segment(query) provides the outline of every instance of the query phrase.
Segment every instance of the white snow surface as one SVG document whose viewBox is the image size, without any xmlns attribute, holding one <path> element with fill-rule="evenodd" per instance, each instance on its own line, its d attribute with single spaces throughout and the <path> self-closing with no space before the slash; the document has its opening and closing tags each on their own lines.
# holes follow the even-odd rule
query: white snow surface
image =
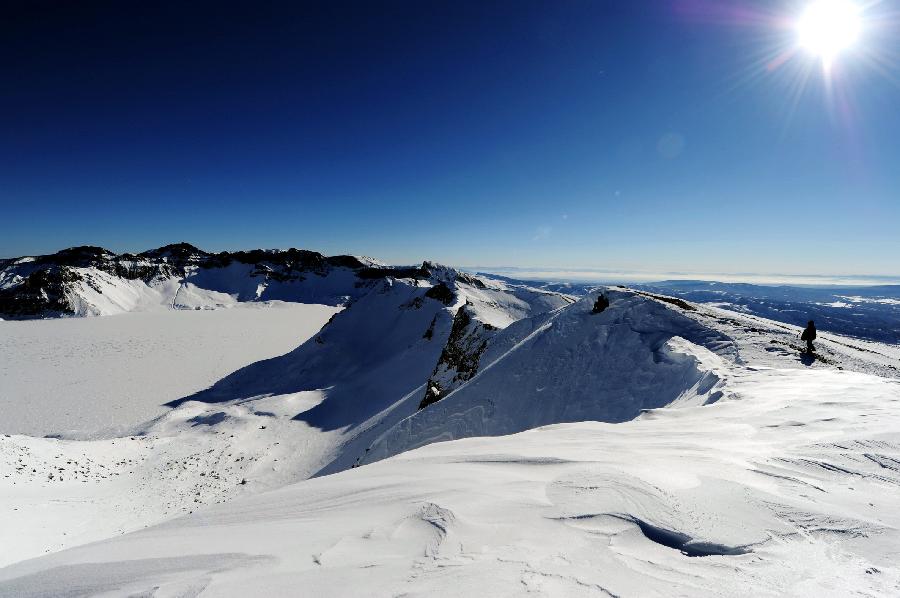
<svg viewBox="0 0 900 598">
<path fill-rule="evenodd" d="M 112 435 L 168 412 L 163 404 L 203 389 L 242 366 L 289 352 L 315 333 L 340 307 L 275 302 L 237 304 L 231 308 L 212 311 L 184 311 L 174 310 L 140 313 L 127 313 L 107 318 L 71 318 L 1 322 L 0 327 L 0 433 L 34 435 Z"/>
<path fill-rule="evenodd" d="M 458 284 L 457 305 L 426 299 L 417 281 L 387 280 L 337 315 L 320 333 L 287 355 L 244 368 L 141 427 L 135 436 L 90 441 L 0 436 L 0 567 L 0 596 L 88 595 L 227 596 L 263 595 L 380 596 L 582 596 L 882 596 L 900 593 L 900 382 L 896 379 L 900 348 L 819 334 L 816 357 L 800 355 L 797 328 L 708 306 L 688 310 L 633 292 L 605 289 L 611 305 L 601 314 L 589 313 L 595 294 L 579 302 L 503 286 Z M 417 409 L 429 375 L 447 340 L 456 310 L 466 304 L 480 322 L 506 324 L 486 337 L 477 373 L 424 410 Z"/>
<path fill-rule="evenodd" d="M 16 437 L 14 443 L 0 446 L 0 474 L 4 474 L 9 490 L 0 497 L 1 529 L 27 538 L 14 544 L 0 542 L 0 564 L 138 529 L 210 504 L 304 480 L 336 461 L 355 463 L 378 431 L 415 412 L 426 382 L 440 355 L 457 307 L 424 296 L 432 286 L 426 281 L 385 279 L 375 284 L 310 340 L 288 354 L 250 364 L 207 388 L 203 385 L 180 396 L 161 396 L 146 403 L 153 416 L 166 399 L 178 407 L 140 425 L 134 425 L 135 413 L 103 408 L 104 400 L 97 399 L 95 413 L 118 416 L 114 423 L 134 436 L 110 439 L 103 435 L 67 434 L 60 440 Z M 520 313 L 542 314 L 542 310 L 568 305 L 572 301 L 562 295 L 497 286 L 467 300 L 471 284 L 458 284 L 458 303 L 469 301 L 474 311 L 491 313 L 501 302 L 515 303 Z M 48 323 L 72 323 L 87 327 L 134 317 L 214 318 L 237 309 L 254 309 L 255 302 L 228 309 L 137 314 L 110 317 L 54 320 Z M 55 401 L 41 401 L 31 406 L 32 421 L 54 419 Z M 319 310 L 320 318 L 304 332 L 285 327 L 282 333 L 297 333 L 297 343 L 323 322 L 326 313 Z M 108 375 L 113 385 L 127 370 L 113 368 L 95 375 Z M 199 346 L 191 339 L 183 343 L 187 354 Z M 167 349 L 164 330 L 158 351 Z M 94 442 L 72 441 L 89 436 L 97 438 Z M 532 299 L 523 306 L 518 297 Z M 211 331 L 211 343 L 220 331 Z"/>
<path fill-rule="evenodd" d="M 472 380 L 437 403 L 405 419 L 380 436 L 368 450 L 363 461 L 370 462 L 433 442 L 471 436 L 508 434 L 552 423 L 594 420 L 617 422 L 633 419 L 641 410 L 675 404 L 703 404 L 721 398 L 721 358 L 705 347 L 689 342 L 684 336 L 731 356 L 735 353 L 730 338 L 656 302 L 621 292 L 608 292 L 612 304 L 603 314 L 590 314 L 593 301 L 587 300 L 536 318 L 522 319 L 497 335 L 481 358 L 483 366 Z M 346 463 L 337 462 L 327 471 L 335 471 Z"/>
<path fill-rule="evenodd" d="M 210 508 L 152 528 L 0 569 L 0 595 L 174 595 L 459 596 L 475 595 L 612 596 L 889 596 L 900 590 L 900 513 L 896 508 L 900 478 L 900 384 L 866 374 L 835 371 L 749 369 L 733 372 L 733 397 L 708 406 L 653 410 L 632 422 L 559 424 L 514 435 L 434 444 L 382 462 Z"/>
<path fill-rule="evenodd" d="M 875 303 L 891 305 L 900 305 L 900 300 L 892 298 L 876 298 L 856 296 L 845 296 L 843 297 L 852 303 Z"/>
</svg>

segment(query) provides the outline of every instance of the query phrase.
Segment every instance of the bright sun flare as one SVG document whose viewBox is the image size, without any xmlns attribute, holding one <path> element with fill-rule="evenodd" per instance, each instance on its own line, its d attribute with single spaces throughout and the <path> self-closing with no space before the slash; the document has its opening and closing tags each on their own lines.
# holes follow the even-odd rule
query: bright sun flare
<svg viewBox="0 0 900 598">
<path fill-rule="evenodd" d="M 826 66 L 832 62 L 838 54 L 852 47 L 859 37 L 861 27 L 859 9 L 851 0 L 815 0 L 808 5 L 797 23 L 797 28 L 799 45 L 821 59 Z"/>
</svg>

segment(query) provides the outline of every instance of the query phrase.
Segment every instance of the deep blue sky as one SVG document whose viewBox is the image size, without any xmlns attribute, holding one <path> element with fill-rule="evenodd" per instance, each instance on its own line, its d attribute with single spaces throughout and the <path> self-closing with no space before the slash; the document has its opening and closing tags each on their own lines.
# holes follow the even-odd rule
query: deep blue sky
<svg viewBox="0 0 900 598">
<path fill-rule="evenodd" d="M 78 244 L 98 244 L 114 250 L 141 250 L 184 239 L 209 250 L 296 246 L 330 253 L 363 253 L 399 264 L 431 259 L 453 264 L 730 272 L 900 274 L 900 76 L 888 57 L 886 74 L 870 67 L 857 55 L 843 59 L 836 85 L 844 99 L 833 102 L 811 57 L 800 56 L 772 72 L 760 66 L 794 35 L 759 15 L 793 15 L 798 2 L 712 2 L 708 0 L 439 2 L 43 2 L 8 3 L 0 20 L 0 219 L 0 256 L 43 253 Z M 897 56 L 899 35 L 883 27 L 864 33 L 869 53 Z M 796 103 L 791 94 L 804 60 L 813 72 Z"/>
</svg>

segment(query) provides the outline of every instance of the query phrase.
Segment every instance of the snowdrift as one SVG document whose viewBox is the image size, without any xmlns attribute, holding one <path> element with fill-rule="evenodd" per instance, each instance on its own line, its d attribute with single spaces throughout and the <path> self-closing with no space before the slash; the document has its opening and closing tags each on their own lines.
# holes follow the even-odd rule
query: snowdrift
<svg viewBox="0 0 900 598">
<path fill-rule="evenodd" d="M 618 291 L 606 291 L 611 306 L 600 314 L 590 313 L 597 292 L 566 309 L 519 321 L 494 337 L 482 356 L 483 366 L 473 378 L 434 404 L 401 421 L 377 439 L 362 461 L 370 462 L 440 440 L 513 433 L 548 424 L 581 421 L 623 422 L 637 417 L 644 410 L 667 406 L 705 404 L 720 399 L 725 357 L 734 359 L 736 352 L 732 340 L 651 299 Z"/>
<path fill-rule="evenodd" d="M 29 596 L 79 594 L 244 596 L 248 595 L 385 596 L 517 596 L 527 593 L 550 596 L 890 596 L 900 588 L 900 517 L 895 507 L 900 480 L 900 447 L 895 432 L 900 422 L 900 384 L 871 375 L 832 370 L 734 369 L 728 384 L 740 399 L 727 396 L 712 405 L 657 410 L 621 425 L 588 422 L 556 425 L 513 435 L 433 444 L 372 465 L 209 508 L 164 524 L 0 569 L 0 595 Z"/>
</svg>

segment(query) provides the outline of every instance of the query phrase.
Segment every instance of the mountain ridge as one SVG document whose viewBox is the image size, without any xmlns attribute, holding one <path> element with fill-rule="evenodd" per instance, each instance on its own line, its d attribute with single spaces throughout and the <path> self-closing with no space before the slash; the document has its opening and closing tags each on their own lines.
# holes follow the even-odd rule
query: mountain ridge
<svg viewBox="0 0 900 598">
<path fill-rule="evenodd" d="M 137 253 L 115 253 L 102 247 L 87 245 L 67 248 L 53 254 L 0 259 L 0 316 L 17 319 L 100 315 L 152 309 L 167 305 L 175 308 L 200 309 L 217 307 L 243 301 L 281 300 L 339 305 L 359 296 L 370 282 L 387 277 L 424 279 L 443 267 L 427 262 L 419 266 L 388 266 L 372 258 L 343 254 L 329 257 L 314 251 L 292 248 L 207 252 L 187 242 L 179 242 Z"/>
</svg>

